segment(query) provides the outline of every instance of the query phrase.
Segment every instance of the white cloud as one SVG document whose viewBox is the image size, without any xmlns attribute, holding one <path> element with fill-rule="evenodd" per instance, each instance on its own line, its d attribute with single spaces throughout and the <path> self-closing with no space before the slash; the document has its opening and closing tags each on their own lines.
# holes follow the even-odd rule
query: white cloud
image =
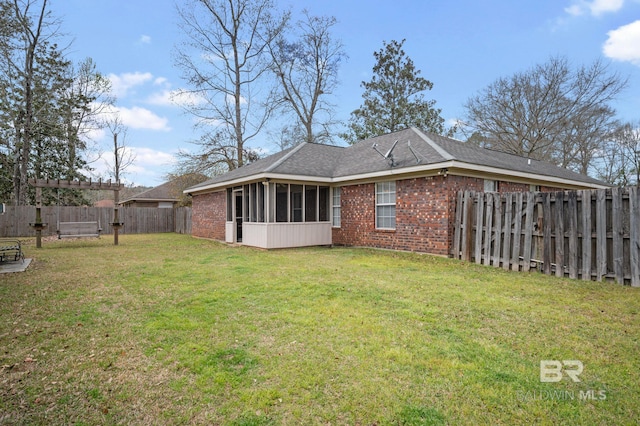
<svg viewBox="0 0 640 426">
<path fill-rule="evenodd" d="M 623 6 L 625 0 L 594 0 L 590 1 L 584 0 L 578 0 L 568 7 L 564 11 L 573 16 L 580 16 L 589 13 L 593 16 L 599 16 L 605 13 L 610 13 L 619 11 Z"/>
<path fill-rule="evenodd" d="M 111 82 L 113 94 L 118 97 L 125 97 L 130 89 L 143 84 L 152 79 L 153 75 L 148 72 L 146 73 L 137 72 L 133 73 L 124 73 L 119 75 L 113 74 L 109 74 L 108 77 Z"/>
<path fill-rule="evenodd" d="M 161 117 L 149 110 L 144 108 L 135 106 L 131 108 L 117 106 L 108 108 L 104 113 L 116 115 L 122 120 L 122 124 L 130 128 L 163 131 L 170 131 L 171 129 L 168 125 L 168 119 L 164 117 Z"/>
<path fill-rule="evenodd" d="M 162 182 L 164 175 L 169 167 L 176 163 L 177 159 L 173 154 L 144 147 L 130 147 L 128 146 L 124 149 L 127 151 L 126 155 L 130 154 L 134 160 L 123 172 L 123 182 L 130 184 L 139 184 L 147 186 L 154 186 Z M 94 170 L 93 174 L 97 177 L 101 177 L 108 179 L 112 169 L 113 155 L 111 152 L 104 152 L 96 163 L 93 164 Z"/>
<path fill-rule="evenodd" d="M 617 60 L 630 62 L 636 65 L 640 66 L 640 20 L 636 20 L 635 22 L 622 26 L 614 30 L 608 32 L 608 38 L 603 47 L 603 53 L 608 57 Z"/>
<path fill-rule="evenodd" d="M 173 106 L 174 104 L 172 101 L 172 95 L 173 91 L 165 90 L 161 92 L 157 92 L 153 94 L 147 98 L 147 102 L 153 105 L 164 106 Z"/>
<path fill-rule="evenodd" d="M 148 109 L 134 106 L 133 108 L 118 107 L 118 111 L 124 125 L 136 129 L 144 129 L 164 131 L 170 131 L 171 129 L 168 125 L 168 119 L 157 115 Z"/>
<path fill-rule="evenodd" d="M 173 154 L 144 147 L 132 147 L 131 149 L 135 157 L 135 162 L 140 167 L 151 167 L 166 166 L 174 164 L 176 162 L 176 158 Z"/>
<path fill-rule="evenodd" d="M 154 80 L 153 84 L 167 87 L 170 87 L 170 83 L 169 83 L 167 78 L 163 77 L 158 77 Z"/>
<path fill-rule="evenodd" d="M 151 42 L 151 37 L 147 35 L 141 35 L 140 40 L 139 38 L 139 43 L 142 44 L 150 44 Z"/>
<path fill-rule="evenodd" d="M 577 4 L 574 4 L 570 6 L 566 8 L 565 7 L 565 12 L 573 16 L 579 16 L 585 13 L 581 6 Z"/>
<path fill-rule="evenodd" d="M 166 90 L 152 94 L 147 100 L 147 102 L 153 105 L 166 106 L 184 106 L 184 107 L 197 105 L 203 103 L 204 99 L 200 96 L 192 92 L 179 89 L 177 90 Z"/>
</svg>

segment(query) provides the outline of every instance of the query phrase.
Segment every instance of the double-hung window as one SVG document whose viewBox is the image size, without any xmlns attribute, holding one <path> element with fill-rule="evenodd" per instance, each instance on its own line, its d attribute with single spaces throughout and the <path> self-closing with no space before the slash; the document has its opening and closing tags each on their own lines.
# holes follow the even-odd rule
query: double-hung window
<svg viewBox="0 0 640 426">
<path fill-rule="evenodd" d="M 376 183 L 376 228 L 381 229 L 395 229 L 396 225 L 396 184 L 394 180 L 390 182 L 382 182 Z"/>
<path fill-rule="evenodd" d="M 341 227 L 341 187 L 334 187 L 332 190 L 332 227 Z"/>
</svg>

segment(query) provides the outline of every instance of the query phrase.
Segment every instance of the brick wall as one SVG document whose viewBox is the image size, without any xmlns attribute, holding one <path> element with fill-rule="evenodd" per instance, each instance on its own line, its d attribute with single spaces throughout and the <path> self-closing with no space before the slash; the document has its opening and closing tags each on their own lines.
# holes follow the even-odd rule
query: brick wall
<svg viewBox="0 0 640 426">
<path fill-rule="evenodd" d="M 192 235 L 194 236 L 225 241 L 226 204 L 226 193 L 223 191 L 216 192 L 193 196 L 192 204 Z"/>
<path fill-rule="evenodd" d="M 443 255 L 449 255 L 452 247 L 456 197 L 459 190 L 468 190 L 483 191 L 485 179 L 453 175 L 438 176 L 400 180 L 396 181 L 396 230 L 376 230 L 375 225 L 375 184 L 371 183 L 347 186 L 343 186 L 341 192 L 341 227 L 333 229 L 333 244 L 372 247 L 421 252 Z M 500 192 L 524 192 L 530 189 L 529 184 L 499 181 L 498 188 Z M 543 187 L 545 191 L 557 190 L 555 188 Z"/>
<path fill-rule="evenodd" d="M 375 184 L 371 183 L 341 187 L 341 227 L 333 229 L 333 244 L 353 245 L 441 254 L 447 254 L 449 244 L 447 231 L 448 215 L 447 190 L 442 183 L 442 176 L 400 180 L 396 182 L 396 230 L 379 230 L 375 228 Z"/>
<path fill-rule="evenodd" d="M 339 245 L 363 246 L 399 250 L 423 252 L 442 255 L 449 255 L 452 247 L 456 197 L 459 190 L 469 190 L 482 191 L 484 187 L 484 179 L 480 178 L 451 175 L 444 176 L 439 175 L 396 181 L 396 230 L 379 230 L 375 228 L 375 184 L 371 183 L 343 186 L 341 190 L 341 227 L 332 229 L 333 243 Z M 226 203 L 226 192 L 220 191 L 193 197 L 192 218 L 192 235 L 225 241 Z M 529 184 L 499 181 L 499 192 L 520 192 L 529 191 Z M 541 187 L 542 191 L 554 191 L 559 189 L 550 187 Z"/>
</svg>

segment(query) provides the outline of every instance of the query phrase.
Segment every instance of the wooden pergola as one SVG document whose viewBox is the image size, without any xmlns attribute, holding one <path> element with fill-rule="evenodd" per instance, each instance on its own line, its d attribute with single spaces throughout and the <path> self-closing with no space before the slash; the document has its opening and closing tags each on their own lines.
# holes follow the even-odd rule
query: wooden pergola
<svg viewBox="0 0 640 426">
<path fill-rule="evenodd" d="M 36 217 L 35 222 L 30 224 L 36 231 L 36 247 L 41 249 L 42 230 L 49 225 L 42 222 L 41 210 L 42 206 L 42 188 L 71 189 L 110 190 L 114 190 L 114 213 L 113 222 L 110 223 L 114 230 L 114 245 L 118 245 L 118 240 L 119 230 L 124 224 L 119 217 L 119 191 L 124 188 L 124 184 L 118 182 L 112 183 L 110 179 L 104 183 L 101 179 L 97 181 L 88 180 L 88 181 L 49 179 L 29 179 L 28 183 L 36 188 Z"/>
</svg>

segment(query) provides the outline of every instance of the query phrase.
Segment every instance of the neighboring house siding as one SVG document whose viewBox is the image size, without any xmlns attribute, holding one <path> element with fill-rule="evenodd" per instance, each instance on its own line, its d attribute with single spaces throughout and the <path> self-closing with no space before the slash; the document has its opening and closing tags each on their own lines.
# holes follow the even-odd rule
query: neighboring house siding
<svg viewBox="0 0 640 426">
<path fill-rule="evenodd" d="M 199 237 L 220 240 L 224 241 L 225 237 L 226 207 L 226 193 L 222 191 L 200 195 L 193 197 L 192 206 L 192 235 Z"/>
<path fill-rule="evenodd" d="M 154 202 L 134 201 L 130 203 L 128 203 L 128 206 L 132 207 L 145 208 L 157 208 L 159 203 L 155 202 Z"/>
</svg>

